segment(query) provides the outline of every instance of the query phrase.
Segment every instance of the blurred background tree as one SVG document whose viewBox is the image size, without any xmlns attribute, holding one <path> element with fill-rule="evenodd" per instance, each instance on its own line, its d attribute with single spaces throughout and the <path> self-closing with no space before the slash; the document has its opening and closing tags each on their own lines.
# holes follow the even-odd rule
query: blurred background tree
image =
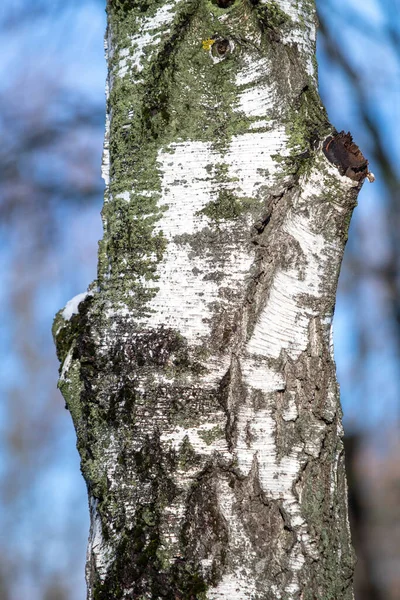
<svg viewBox="0 0 400 600">
<path fill-rule="evenodd" d="M 85 597 L 84 568 L 88 523 L 86 489 L 80 473 L 73 428 L 56 387 L 58 366 L 50 330 L 54 313 L 74 295 L 85 290 L 96 275 L 97 241 L 101 236 L 102 183 L 100 173 L 104 120 L 104 85 L 106 74 L 103 46 L 105 0 L 16 0 L 1 5 L 0 17 L 3 51 L 0 60 L 0 236 L 2 284 L 0 291 L 1 338 L 0 389 L 3 400 L 0 410 L 0 600 L 78 600 Z M 357 570 L 357 600 L 394 600 L 400 597 L 400 514 L 399 414 L 400 410 L 400 209 L 399 197 L 400 49 L 400 0 L 317 0 L 321 23 L 319 54 L 321 94 L 335 128 L 349 130 L 369 160 L 378 182 L 364 187 L 352 222 L 335 317 L 335 350 L 345 416 L 353 534 L 360 561 Z"/>
<path fill-rule="evenodd" d="M 335 320 L 335 352 L 345 417 L 346 444 L 353 538 L 359 560 L 356 572 L 356 600 L 394 600 L 400 597 L 400 465 L 399 461 L 400 441 L 399 429 L 400 405 L 400 149 L 398 142 L 400 126 L 400 0 L 372 0 L 341 2 L 337 0 L 317 0 L 321 25 L 319 42 L 320 76 L 320 91 L 332 123 L 339 129 L 351 130 L 377 177 L 376 183 L 363 189 L 352 222 L 340 281 Z"/>
<path fill-rule="evenodd" d="M 0 60 L 0 231 L 2 283 L 0 293 L 2 325 L 0 375 L 2 398 L 0 417 L 1 434 L 0 457 L 0 599 L 59 600 L 84 598 L 84 566 L 88 524 L 86 492 L 80 473 L 73 428 L 56 386 L 58 365 L 50 332 L 54 312 L 95 277 L 97 242 L 101 235 L 102 184 L 100 170 L 104 121 L 104 94 L 105 66 L 103 56 L 103 39 L 105 24 L 104 1 L 19 0 L 1 5 L 0 20 L 3 49 Z"/>
</svg>

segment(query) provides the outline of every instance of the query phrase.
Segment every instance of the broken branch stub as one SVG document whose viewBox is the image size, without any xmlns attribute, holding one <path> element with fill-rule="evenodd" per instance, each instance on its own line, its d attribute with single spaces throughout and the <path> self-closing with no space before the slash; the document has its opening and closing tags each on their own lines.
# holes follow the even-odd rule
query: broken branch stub
<svg viewBox="0 0 400 600">
<path fill-rule="evenodd" d="M 327 159 L 338 168 L 341 175 L 346 176 L 355 181 L 363 181 L 366 177 L 372 183 L 375 179 L 374 175 L 368 170 L 368 161 L 363 155 L 361 151 L 353 141 L 351 134 L 343 131 L 335 135 L 327 137 L 323 144 L 323 151 Z"/>
</svg>

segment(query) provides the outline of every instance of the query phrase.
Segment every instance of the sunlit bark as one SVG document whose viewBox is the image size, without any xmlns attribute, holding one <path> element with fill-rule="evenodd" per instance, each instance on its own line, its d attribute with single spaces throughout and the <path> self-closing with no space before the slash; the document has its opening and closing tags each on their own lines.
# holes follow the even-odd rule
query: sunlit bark
<svg viewBox="0 0 400 600">
<path fill-rule="evenodd" d="M 312 1 L 111 0 L 108 4 L 109 21 L 106 42 L 109 67 L 107 121 L 103 174 L 105 180 L 104 237 L 100 245 L 98 281 L 57 315 L 54 328 L 61 365 L 60 385 L 73 418 L 90 499 L 91 523 L 87 568 L 88 598 L 276 600 L 280 599 L 352 599 L 353 555 L 349 538 L 340 405 L 331 344 L 331 327 L 337 282 L 351 215 L 361 183 L 368 174 L 367 163 L 348 137 L 332 131 L 316 90 L 315 53 L 315 8 Z"/>
</svg>

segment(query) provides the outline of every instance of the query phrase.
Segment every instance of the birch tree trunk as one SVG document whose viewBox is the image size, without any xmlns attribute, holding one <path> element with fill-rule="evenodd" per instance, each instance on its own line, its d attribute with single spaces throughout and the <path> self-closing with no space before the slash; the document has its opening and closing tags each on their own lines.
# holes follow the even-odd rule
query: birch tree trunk
<svg viewBox="0 0 400 600">
<path fill-rule="evenodd" d="M 314 0 L 109 0 L 106 48 L 109 69 L 106 131 L 103 170 L 106 187 L 97 281 L 58 313 L 53 327 L 61 366 L 59 384 L 73 419 L 90 502 L 91 525 L 87 559 L 88 598 L 94 600 L 139 599 L 200 600 L 351 599 L 354 558 L 349 536 L 340 403 L 332 352 L 331 327 L 338 276 L 352 211 L 360 188 L 368 172 L 367 162 L 349 136 L 332 130 L 318 96 L 315 51 L 316 18 Z"/>
</svg>

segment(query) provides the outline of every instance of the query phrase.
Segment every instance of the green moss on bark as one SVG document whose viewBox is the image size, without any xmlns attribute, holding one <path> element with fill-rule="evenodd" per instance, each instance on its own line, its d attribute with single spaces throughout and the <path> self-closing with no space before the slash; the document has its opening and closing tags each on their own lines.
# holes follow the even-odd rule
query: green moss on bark
<svg viewBox="0 0 400 600">
<path fill-rule="evenodd" d="M 264 4 L 254 2 L 255 6 L 255 11 L 264 32 L 266 32 L 273 40 L 278 41 L 280 33 L 288 30 L 292 22 L 291 18 L 279 6 L 274 0 L 271 1 Z"/>
</svg>

